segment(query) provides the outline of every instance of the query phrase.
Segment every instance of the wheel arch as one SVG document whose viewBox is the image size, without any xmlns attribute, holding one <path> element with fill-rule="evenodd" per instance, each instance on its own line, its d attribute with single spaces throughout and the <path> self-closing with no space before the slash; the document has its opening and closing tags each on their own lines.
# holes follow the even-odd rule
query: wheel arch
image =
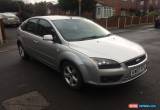
<svg viewBox="0 0 160 110">
<path fill-rule="evenodd" d="M 84 82 L 87 81 L 85 79 L 87 78 L 84 76 L 88 75 L 86 73 L 88 72 L 86 68 L 84 63 L 79 56 L 75 54 L 70 52 L 65 52 L 67 53 L 62 53 L 64 54 L 60 55 L 60 58 L 58 66 L 58 71 L 61 72 L 62 72 L 62 67 L 64 63 L 65 62 L 69 62 L 74 64 L 80 72 Z"/>
</svg>

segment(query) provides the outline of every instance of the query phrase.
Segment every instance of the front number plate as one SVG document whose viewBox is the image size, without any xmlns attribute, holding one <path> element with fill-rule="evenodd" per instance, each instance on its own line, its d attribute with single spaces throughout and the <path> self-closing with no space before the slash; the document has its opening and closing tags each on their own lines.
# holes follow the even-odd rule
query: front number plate
<svg viewBox="0 0 160 110">
<path fill-rule="evenodd" d="M 146 64 L 141 66 L 140 66 L 132 70 L 131 71 L 131 76 L 134 76 L 140 73 L 141 73 L 146 70 Z"/>
</svg>

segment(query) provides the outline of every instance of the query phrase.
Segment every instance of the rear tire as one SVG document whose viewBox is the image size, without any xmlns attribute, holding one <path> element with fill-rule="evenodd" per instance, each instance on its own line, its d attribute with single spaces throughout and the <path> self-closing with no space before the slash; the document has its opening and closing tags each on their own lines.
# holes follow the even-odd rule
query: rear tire
<svg viewBox="0 0 160 110">
<path fill-rule="evenodd" d="M 73 89 L 79 90 L 80 88 L 81 90 L 84 84 L 83 83 L 83 79 L 81 74 L 77 67 L 75 66 L 76 65 L 70 62 L 64 62 L 62 68 L 62 73 L 65 84 L 69 87 Z"/>
<path fill-rule="evenodd" d="M 19 54 L 21 58 L 27 60 L 25 59 L 29 59 L 29 56 L 25 51 L 22 45 L 20 43 L 18 46 Z"/>
</svg>

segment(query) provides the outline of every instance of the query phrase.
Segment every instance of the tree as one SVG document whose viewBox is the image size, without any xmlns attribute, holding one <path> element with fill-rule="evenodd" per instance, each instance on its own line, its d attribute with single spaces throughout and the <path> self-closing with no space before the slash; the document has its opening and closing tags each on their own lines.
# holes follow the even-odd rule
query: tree
<svg viewBox="0 0 160 110">
<path fill-rule="evenodd" d="M 82 11 L 85 12 L 83 11 L 88 11 L 89 12 L 94 10 L 96 6 L 96 1 L 94 0 L 82 0 Z"/>
<path fill-rule="evenodd" d="M 71 11 L 78 12 L 78 5 L 79 1 L 78 3 L 79 0 L 59 0 L 59 4 L 63 9 L 67 11 Z M 91 11 L 95 9 L 96 1 L 94 0 L 82 0 L 82 12 L 87 11 Z"/>
<path fill-rule="evenodd" d="M 34 4 L 34 15 L 37 16 L 41 16 L 46 15 L 47 9 L 47 3 L 45 2 L 42 2 Z"/>
<path fill-rule="evenodd" d="M 28 18 L 35 16 L 41 16 L 46 15 L 47 9 L 46 5 L 47 6 L 46 2 L 39 2 L 41 3 L 29 4 L 23 4 L 25 5 L 21 4 L 20 7 L 21 5 L 21 9 L 19 15 L 19 16 L 21 19 L 23 21 Z"/>
<path fill-rule="evenodd" d="M 17 12 L 19 10 L 18 6 L 15 1 L 9 0 L 0 0 L 0 12 Z"/>
<path fill-rule="evenodd" d="M 78 0 L 59 0 L 59 4 L 64 10 L 69 11 L 77 11 L 78 9 Z"/>
<path fill-rule="evenodd" d="M 23 8 L 22 6 L 21 9 L 21 13 L 20 11 L 19 16 L 21 19 L 23 21 L 28 18 L 34 16 L 34 14 L 33 9 L 34 11 L 34 5 L 32 4 L 24 4 Z"/>
</svg>

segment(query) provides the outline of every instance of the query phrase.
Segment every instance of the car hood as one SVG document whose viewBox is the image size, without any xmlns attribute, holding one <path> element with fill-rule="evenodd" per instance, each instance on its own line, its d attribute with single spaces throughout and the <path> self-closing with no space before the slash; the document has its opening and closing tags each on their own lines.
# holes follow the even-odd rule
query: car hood
<svg viewBox="0 0 160 110">
<path fill-rule="evenodd" d="M 92 57 L 102 58 L 111 59 L 116 61 L 120 63 L 124 62 L 131 59 L 142 55 L 146 53 L 145 52 L 143 48 L 139 45 L 126 39 L 120 37 L 116 35 L 111 35 L 111 36 L 103 38 L 89 40 L 81 41 L 69 42 L 69 47 L 77 51 L 87 55 L 87 56 Z"/>
</svg>

